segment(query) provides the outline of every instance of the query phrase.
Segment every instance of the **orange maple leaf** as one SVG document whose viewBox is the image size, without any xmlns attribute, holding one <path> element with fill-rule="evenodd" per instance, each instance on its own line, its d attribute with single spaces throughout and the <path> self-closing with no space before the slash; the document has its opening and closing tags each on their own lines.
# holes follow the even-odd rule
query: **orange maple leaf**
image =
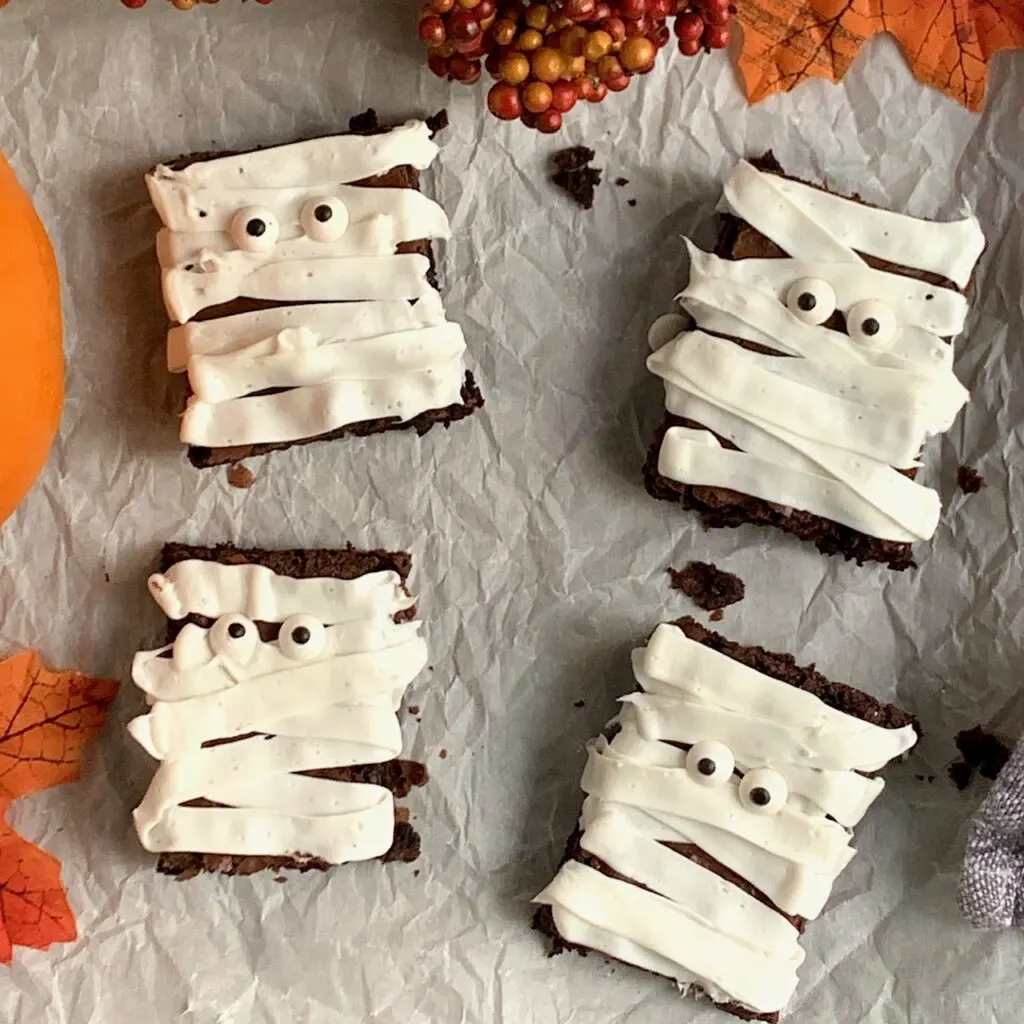
<svg viewBox="0 0 1024 1024">
<path fill-rule="evenodd" d="M 102 726 L 118 685 L 114 680 L 92 678 L 73 672 L 54 672 L 45 668 L 35 652 L 25 652 L 0 663 L 0 962 L 10 963 L 13 944 L 45 949 L 52 943 L 71 941 L 77 936 L 75 919 L 60 879 L 60 862 L 14 832 L 3 817 L 13 800 L 79 778 L 81 753 L 89 738 Z"/>
<path fill-rule="evenodd" d="M 743 44 L 738 63 L 749 100 L 756 102 L 774 93 L 787 91 L 810 77 L 825 77 L 837 82 L 843 78 L 866 39 L 885 31 L 895 37 L 915 76 L 976 111 L 981 108 L 985 93 L 988 59 L 1001 50 L 1024 47 L 1024 0 L 738 0 L 738 18 L 743 28 Z"/>
</svg>

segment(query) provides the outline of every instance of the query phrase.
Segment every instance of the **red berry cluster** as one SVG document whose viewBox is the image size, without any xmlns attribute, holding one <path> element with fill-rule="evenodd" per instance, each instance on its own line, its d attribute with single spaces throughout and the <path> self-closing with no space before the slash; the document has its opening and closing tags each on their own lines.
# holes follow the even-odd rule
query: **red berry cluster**
<svg viewBox="0 0 1024 1024">
<path fill-rule="evenodd" d="M 216 4 L 220 0 L 170 0 L 174 7 L 181 10 L 189 10 L 197 6 L 201 3 L 208 4 Z M 140 9 L 146 5 L 147 0 L 121 0 L 122 4 L 127 7 L 133 9 Z M 269 4 L 272 0 L 256 0 L 257 3 L 264 4 Z M 0 0 L 1 7 L 5 0 Z"/>
<path fill-rule="evenodd" d="M 734 8 L 729 0 L 462 0 L 429 0 L 420 12 L 419 37 L 428 47 L 428 65 L 437 76 L 473 85 L 485 69 L 497 80 L 488 93 L 488 107 L 493 115 L 504 120 L 520 119 L 527 125 L 547 134 L 559 131 L 564 116 L 579 101 L 602 102 L 610 92 L 625 91 L 634 76 L 652 71 L 658 52 L 672 39 L 667 20 L 674 17 L 679 50 L 687 56 L 728 46 Z"/>
</svg>

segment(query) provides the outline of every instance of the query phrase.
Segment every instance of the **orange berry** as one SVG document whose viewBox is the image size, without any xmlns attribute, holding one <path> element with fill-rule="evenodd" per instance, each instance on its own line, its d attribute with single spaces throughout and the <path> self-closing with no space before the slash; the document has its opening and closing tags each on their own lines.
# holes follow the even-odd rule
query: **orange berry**
<svg viewBox="0 0 1024 1024">
<path fill-rule="evenodd" d="M 657 51 L 655 44 L 649 39 L 643 36 L 636 36 L 626 40 L 623 44 L 620 53 L 622 65 L 629 71 L 639 71 L 648 67 L 654 62 Z"/>
<path fill-rule="evenodd" d="M 544 4 L 535 4 L 527 9 L 525 16 L 525 21 L 528 27 L 543 31 L 548 26 L 550 18 L 550 10 L 548 6 Z"/>
<path fill-rule="evenodd" d="M 499 73 L 502 80 L 512 85 L 518 85 L 527 79 L 530 74 L 530 61 L 522 52 L 512 52 L 502 59 L 499 68 Z"/>
<path fill-rule="evenodd" d="M 516 23 L 507 19 L 502 19 L 495 22 L 491 29 L 491 35 L 495 42 L 500 46 L 506 46 L 511 44 L 515 38 L 517 30 Z"/>
<path fill-rule="evenodd" d="M 574 25 L 561 31 L 559 39 L 559 47 L 565 55 L 571 58 L 577 57 L 583 54 L 584 45 L 588 37 L 587 31 L 583 26 Z"/>
<path fill-rule="evenodd" d="M 448 13 L 454 6 L 456 0 L 432 0 L 430 5 L 435 13 L 441 14 Z"/>
<path fill-rule="evenodd" d="M 557 50 L 545 47 L 537 51 L 532 58 L 532 67 L 534 76 L 542 82 L 552 83 L 558 80 L 566 69 L 566 61 L 562 54 Z"/>
<path fill-rule="evenodd" d="M 472 9 L 478 6 L 481 0 L 457 0 L 459 6 L 465 9 Z"/>
<path fill-rule="evenodd" d="M 524 52 L 529 52 L 539 49 L 543 44 L 544 38 L 539 30 L 528 28 L 521 33 L 518 40 L 518 48 Z"/>
<path fill-rule="evenodd" d="M 547 83 L 540 81 L 529 82 L 523 91 L 523 105 L 527 111 L 537 114 L 542 113 L 551 106 L 553 95 L 552 89 Z"/>
<path fill-rule="evenodd" d="M 597 72 L 600 78 L 605 81 L 612 78 L 616 78 L 623 74 L 623 66 L 617 57 L 610 55 L 606 55 L 597 62 Z"/>
<path fill-rule="evenodd" d="M 563 73 L 562 78 L 569 79 L 573 79 L 585 73 L 587 64 L 586 58 L 582 56 L 571 58 L 566 63 L 566 69 Z"/>
<path fill-rule="evenodd" d="M 599 60 L 610 52 L 614 41 L 611 35 L 603 30 L 598 30 L 588 34 L 584 47 L 583 53 L 588 61 L 595 62 Z"/>
</svg>

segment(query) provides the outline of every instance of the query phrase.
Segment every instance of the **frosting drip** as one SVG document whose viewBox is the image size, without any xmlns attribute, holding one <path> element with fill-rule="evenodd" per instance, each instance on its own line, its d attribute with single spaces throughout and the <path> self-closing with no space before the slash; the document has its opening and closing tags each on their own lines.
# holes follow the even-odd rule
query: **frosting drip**
<svg viewBox="0 0 1024 1024">
<path fill-rule="evenodd" d="M 835 879 L 853 856 L 850 831 L 880 792 L 884 783 L 859 773 L 876 770 L 911 747 L 916 739 L 913 728 L 887 730 L 830 708 L 816 696 L 765 675 L 688 638 L 677 626 L 662 624 L 632 660 L 640 690 L 624 698 L 613 738 L 592 742 L 581 785 L 587 795 L 580 821 L 580 846 L 629 882 L 614 878 L 575 860 L 567 861 L 535 901 L 550 905 L 557 930 L 566 941 L 596 949 L 688 985 L 696 983 L 719 1001 L 733 1001 L 761 1014 L 781 1010 L 793 994 L 802 957 L 797 930 L 784 914 L 813 918 L 821 912 Z M 668 848 L 667 843 L 695 844 L 771 900 L 771 907 L 731 882 Z"/>
<path fill-rule="evenodd" d="M 170 646 L 135 656 L 132 676 L 150 700 L 150 712 L 128 723 L 131 736 L 161 763 L 134 817 L 141 843 L 153 852 L 185 851 L 268 856 L 311 855 L 335 864 L 381 856 L 392 846 L 394 826 L 393 795 L 383 786 L 306 777 L 298 772 L 374 764 L 393 759 L 401 753 L 401 733 L 396 715 L 405 690 L 426 664 L 427 652 L 418 621 L 396 624 L 393 617 L 413 604 L 394 572 L 371 573 L 353 580 L 289 578 L 255 565 L 228 566 L 195 560 L 178 563 L 165 574 L 150 577 L 150 591 L 171 619 L 197 614 L 215 622 L 209 629 L 188 622 Z M 279 639 L 263 643 L 254 621 L 281 622 Z M 225 806 L 185 806 L 200 798 Z"/>
<path fill-rule="evenodd" d="M 969 306 L 960 292 L 867 266 L 861 252 L 914 269 L 937 272 L 962 287 L 985 243 L 975 218 L 938 224 L 874 209 L 758 170 L 743 160 L 726 180 L 723 205 L 785 250 L 789 258 L 724 260 L 689 245 L 691 278 L 678 300 L 698 326 L 667 336 L 675 321 L 661 323 L 648 367 L 665 381 L 667 411 L 707 429 L 669 428 L 659 451 L 658 473 L 682 484 L 727 489 L 818 515 L 884 541 L 912 542 L 933 535 L 941 510 L 937 494 L 898 471 L 915 468 L 927 438 L 949 429 L 969 395 L 953 374 L 950 338 L 962 331 Z M 722 335 L 753 342 L 777 354 L 765 355 L 723 339 Z M 725 438 L 739 450 L 723 448 L 717 437 Z M 843 327 L 835 330 L 835 314 L 841 315 Z"/>
<path fill-rule="evenodd" d="M 191 445 L 213 447 L 290 442 L 317 436 L 359 421 L 396 418 L 403 423 L 429 410 L 460 404 L 464 374 L 462 330 L 446 321 L 440 298 L 431 281 L 431 261 L 419 252 L 398 251 L 401 244 L 450 237 L 450 225 L 442 208 L 415 189 L 353 185 L 404 165 L 425 169 L 438 154 L 426 123 L 414 122 L 375 136 L 339 136 L 194 164 L 178 172 L 162 166 L 147 176 L 147 187 L 164 226 L 156 238 L 165 306 L 178 325 L 168 335 L 167 359 L 172 372 L 187 371 L 193 396 L 181 421 L 180 438 Z M 281 303 L 277 308 L 190 323 L 201 312 L 242 298 Z M 288 389 L 278 394 L 251 396 L 272 389 Z"/>
</svg>

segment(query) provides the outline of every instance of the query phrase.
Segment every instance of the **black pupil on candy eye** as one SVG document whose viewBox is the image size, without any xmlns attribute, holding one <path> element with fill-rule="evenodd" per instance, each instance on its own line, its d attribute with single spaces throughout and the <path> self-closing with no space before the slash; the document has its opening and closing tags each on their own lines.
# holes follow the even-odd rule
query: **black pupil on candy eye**
<svg viewBox="0 0 1024 1024">
<path fill-rule="evenodd" d="M 321 223 L 325 223 L 332 219 L 333 213 L 331 207 L 325 204 L 321 204 L 316 207 L 314 211 L 315 218 Z"/>
<path fill-rule="evenodd" d="M 797 302 L 799 308 L 803 311 L 810 312 L 816 307 L 817 303 L 816 297 L 810 291 L 799 294 Z"/>
<path fill-rule="evenodd" d="M 768 790 L 763 787 L 756 787 L 751 790 L 749 795 L 750 799 L 755 805 L 763 807 L 767 805 L 771 800 L 771 796 Z"/>
<path fill-rule="evenodd" d="M 874 318 L 868 318 L 863 321 L 861 328 L 862 332 L 869 336 L 874 336 L 880 331 L 880 323 Z"/>
<path fill-rule="evenodd" d="M 239 639 L 243 637 L 246 631 L 244 625 L 235 621 L 228 626 L 228 635 L 234 639 Z"/>
<path fill-rule="evenodd" d="M 292 639 L 296 644 L 303 645 L 309 642 L 311 635 L 310 630 L 304 626 L 298 626 L 293 630 L 291 635 Z"/>
<path fill-rule="evenodd" d="M 715 774 L 716 768 L 715 762 L 710 757 L 704 757 L 699 760 L 697 766 L 699 772 L 703 775 L 709 777 Z"/>
<path fill-rule="evenodd" d="M 253 218 L 248 221 L 246 225 L 246 230 L 249 235 L 253 237 L 261 237 L 266 231 L 267 227 L 265 222 L 261 219 L 257 218 Z"/>
</svg>

